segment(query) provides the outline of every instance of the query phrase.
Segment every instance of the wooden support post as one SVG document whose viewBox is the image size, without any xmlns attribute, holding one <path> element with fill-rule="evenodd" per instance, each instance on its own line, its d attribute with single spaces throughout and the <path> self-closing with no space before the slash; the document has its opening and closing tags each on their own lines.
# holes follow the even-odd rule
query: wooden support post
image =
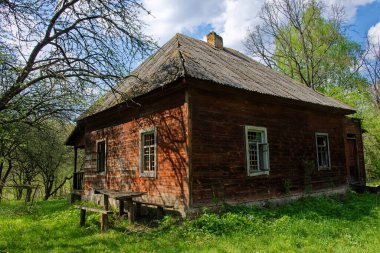
<svg viewBox="0 0 380 253">
<path fill-rule="evenodd" d="M 77 172 L 77 149 L 79 148 L 75 147 L 74 148 L 74 173 Z"/>
<path fill-rule="evenodd" d="M 128 211 L 128 220 L 130 225 L 134 224 L 134 213 L 133 202 L 131 198 L 129 199 L 127 199 Z"/>
<path fill-rule="evenodd" d="M 81 227 L 85 225 L 86 210 L 87 209 L 81 209 L 80 212 L 80 225 Z"/>
<path fill-rule="evenodd" d="M 100 224 L 101 226 L 101 230 L 102 232 L 107 231 L 108 227 L 108 214 L 106 213 L 102 213 L 101 216 Z"/>
<path fill-rule="evenodd" d="M 135 214 L 138 219 L 139 216 L 140 218 L 142 214 L 141 205 L 142 207 L 141 203 L 136 203 L 136 214 Z"/>
<path fill-rule="evenodd" d="M 164 216 L 164 211 L 163 207 L 159 206 L 157 206 L 157 219 L 162 219 Z"/>
<path fill-rule="evenodd" d="M 120 198 L 119 203 L 119 217 L 122 217 L 124 214 L 124 200 L 121 200 Z"/>
<path fill-rule="evenodd" d="M 104 194 L 103 197 L 105 211 L 106 209 L 108 212 L 109 208 L 109 199 L 108 195 Z"/>
</svg>

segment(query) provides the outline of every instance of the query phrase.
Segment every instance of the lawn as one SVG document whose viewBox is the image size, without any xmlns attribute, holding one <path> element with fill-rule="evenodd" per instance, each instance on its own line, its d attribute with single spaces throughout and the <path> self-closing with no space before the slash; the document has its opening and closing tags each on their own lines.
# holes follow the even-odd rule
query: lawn
<svg viewBox="0 0 380 253">
<path fill-rule="evenodd" d="M 0 203 L 0 252 L 186 252 L 346 252 L 379 252 L 380 238 L 380 195 L 348 193 L 345 199 L 334 197 L 306 198 L 278 208 L 269 208 L 261 209 L 243 206 L 237 207 L 225 206 L 220 214 L 213 214 L 207 211 L 197 219 L 181 221 L 167 216 L 155 226 L 137 225 L 132 228 L 128 228 L 126 221 L 115 221 L 112 228 L 105 233 L 100 233 L 98 229 L 98 214 L 89 215 L 86 226 L 82 228 L 78 227 L 79 219 L 79 211 L 68 204 L 66 200 L 57 200 L 41 202 L 28 206 L 15 202 Z"/>
</svg>

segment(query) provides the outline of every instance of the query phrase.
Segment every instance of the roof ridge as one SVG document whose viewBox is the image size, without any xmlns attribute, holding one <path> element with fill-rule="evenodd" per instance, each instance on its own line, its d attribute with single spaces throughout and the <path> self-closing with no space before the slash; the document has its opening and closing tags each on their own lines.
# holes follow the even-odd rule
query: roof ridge
<svg viewBox="0 0 380 253">
<path fill-rule="evenodd" d="M 355 109 L 338 100 L 310 88 L 284 74 L 268 67 L 237 50 L 226 47 L 222 50 L 216 50 L 207 42 L 178 33 L 153 54 L 142 62 L 138 67 L 117 86 L 123 92 L 130 94 L 131 97 L 136 97 L 142 95 L 173 82 L 181 78 L 190 77 L 200 80 L 206 80 L 211 82 L 257 93 L 290 99 L 299 101 L 342 109 L 348 114 L 354 112 Z M 82 114 L 79 119 L 87 117 L 100 112 L 117 105 L 120 101 L 111 94 L 106 93 L 103 102 L 93 107 L 92 113 L 88 110 Z M 128 78 L 132 74 L 136 75 L 147 83 L 141 86 L 135 78 Z"/>
<path fill-rule="evenodd" d="M 180 49 L 181 44 L 180 43 L 179 39 L 182 34 L 178 33 L 176 35 L 177 45 L 177 49 L 183 72 L 183 76 L 186 76 L 187 73 L 184 62 L 185 62 L 185 60 Z"/>
</svg>

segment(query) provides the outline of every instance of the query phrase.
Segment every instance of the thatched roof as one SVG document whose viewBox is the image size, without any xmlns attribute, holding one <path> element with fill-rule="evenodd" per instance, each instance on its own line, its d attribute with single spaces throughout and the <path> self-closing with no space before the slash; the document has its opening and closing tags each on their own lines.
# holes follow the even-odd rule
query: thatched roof
<svg viewBox="0 0 380 253">
<path fill-rule="evenodd" d="M 294 80 L 284 75 L 261 64 L 237 51 L 228 48 L 218 49 L 205 42 L 181 34 L 177 34 L 164 45 L 154 54 L 146 60 L 127 78 L 112 92 L 108 93 L 79 118 L 84 118 L 102 111 L 111 107 L 128 99 L 136 97 L 173 82 L 182 77 L 190 77 L 202 80 L 210 81 L 216 85 L 224 85 L 263 94 L 320 105 L 352 111 L 355 111 L 350 106 L 317 92 Z"/>
</svg>

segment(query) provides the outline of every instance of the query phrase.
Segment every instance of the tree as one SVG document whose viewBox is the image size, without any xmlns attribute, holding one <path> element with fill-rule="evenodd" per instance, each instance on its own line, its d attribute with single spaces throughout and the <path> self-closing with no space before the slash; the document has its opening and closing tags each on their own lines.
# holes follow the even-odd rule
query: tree
<svg viewBox="0 0 380 253">
<path fill-rule="evenodd" d="M 367 44 L 367 53 L 365 59 L 364 57 L 364 62 L 363 67 L 364 65 L 365 74 L 370 85 L 374 102 L 379 110 L 380 110 L 380 41 L 379 41 L 368 39 Z"/>
<path fill-rule="evenodd" d="M 17 149 L 23 144 L 24 138 L 23 138 L 25 131 L 25 126 L 22 124 L 8 124 L 0 127 L 0 201 L 2 197 L 3 184 L 4 186 L 8 179 L 11 174 L 14 163 L 13 160 Z"/>
<path fill-rule="evenodd" d="M 280 71 L 314 89 L 318 89 L 330 85 L 338 85 L 355 86 L 355 78 L 359 78 L 356 70 L 359 68 L 360 62 L 358 58 L 362 53 L 359 45 L 344 36 L 343 22 L 342 18 L 343 14 L 343 10 L 337 7 L 333 7 L 329 18 L 326 18 L 325 6 L 320 2 L 312 0 L 307 1 L 299 0 L 275 0 L 266 2 L 261 11 L 260 18 L 262 23 L 249 32 L 245 45 L 248 53 L 257 58 L 268 66 Z"/>
<path fill-rule="evenodd" d="M 35 186 L 39 173 L 37 165 L 35 159 L 30 159 L 30 153 L 31 151 L 30 146 L 24 145 L 20 145 L 15 153 L 14 162 L 14 166 L 11 172 L 11 179 L 14 185 L 24 186 L 27 185 L 31 186 Z M 31 200 L 32 188 L 26 188 L 26 194 L 25 201 L 28 202 Z M 23 194 L 24 188 L 20 187 L 16 189 L 17 191 L 17 200 L 21 199 Z"/>
<path fill-rule="evenodd" d="M 45 121 L 43 126 L 36 128 L 28 127 L 28 131 L 24 136 L 24 143 L 17 148 L 16 154 L 13 160 L 14 167 L 12 173 L 12 179 L 17 184 L 26 184 L 31 185 L 42 184 L 44 191 L 44 201 L 57 193 L 72 177 L 71 161 L 73 160 L 71 149 L 63 144 L 69 129 L 64 125 L 56 121 Z M 27 199 L 30 198 L 31 191 L 27 193 Z"/>
<path fill-rule="evenodd" d="M 367 52 L 364 61 L 363 67 L 364 71 L 363 72 L 369 84 L 370 104 L 362 113 L 363 122 L 363 126 L 368 132 L 366 140 L 365 138 L 366 164 L 369 178 L 380 178 L 380 104 L 380 43 L 379 38 L 368 38 L 367 43 Z"/>
<path fill-rule="evenodd" d="M 368 46 L 370 53 L 365 53 L 358 44 L 346 37 L 343 19 L 344 13 L 341 8 L 335 6 L 330 9 L 330 16 L 322 2 L 315 0 L 273 0 L 265 2 L 260 15 L 261 23 L 249 32 L 245 45 L 248 52 L 271 68 L 275 69 L 299 81 L 312 88 L 343 101 L 357 109 L 356 117 L 362 119 L 362 127 L 368 131 L 364 135 L 364 143 L 367 174 L 371 178 L 380 177 L 380 127 L 380 115 L 378 107 L 379 95 L 379 78 L 380 60 L 373 56 L 380 56 L 378 48 Z M 367 74 L 363 76 L 363 69 L 367 70 Z"/>
<path fill-rule="evenodd" d="M 139 2 L 132 0 L 32 0 L 0 0 L 0 21 L 1 25 L 0 50 L 0 62 L 2 70 L 0 77 L 1 84 L 0 93 L 0 124 L 23 121 L 31 124 L 35 121 L 42 121 L 49 117 L 66 117 L 83 108 L 84 95 L 93 95 L 91 92 L 98 88 L 112 87 L 130 72 L 133 61 L 138 57 L 145 57 L 152 47 L 153 43 L 150 37 L 143 34 L 142 29 L 143 24 L 139 18 L 140 14 L 146 10 Z"/>
</svg>

